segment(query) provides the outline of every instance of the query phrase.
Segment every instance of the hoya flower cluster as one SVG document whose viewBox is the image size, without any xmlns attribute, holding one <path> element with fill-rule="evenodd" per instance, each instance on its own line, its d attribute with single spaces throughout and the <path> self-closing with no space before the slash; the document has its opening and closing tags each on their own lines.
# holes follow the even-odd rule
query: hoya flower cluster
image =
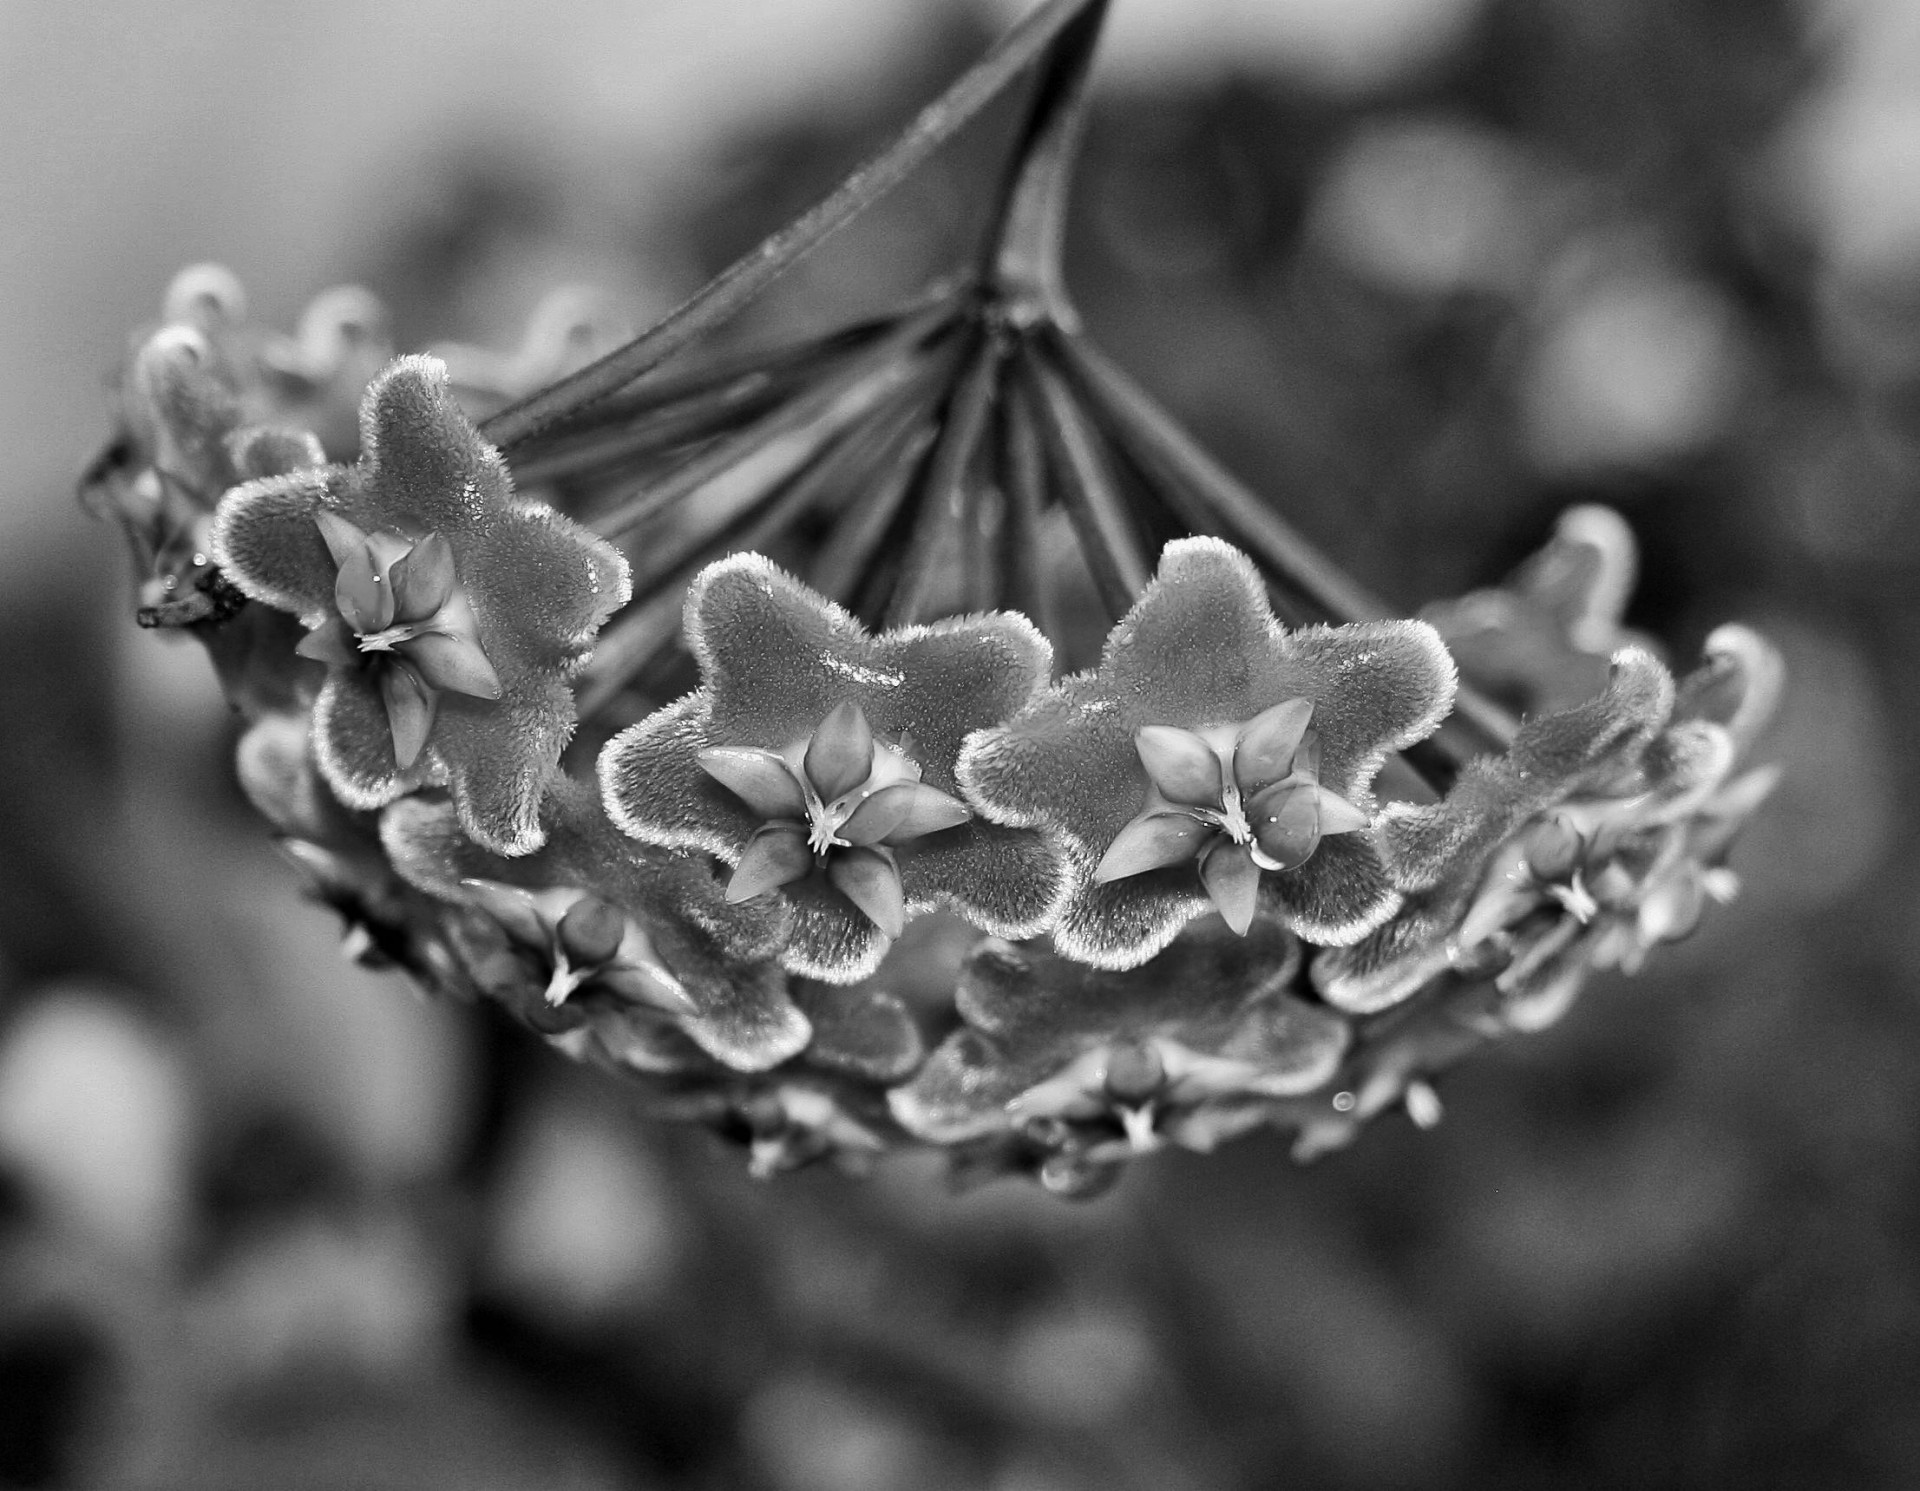
<svg viewBox="0 0 1920 1491">
<path fill-rule="evenodd" d="M 1220 537 L 1175 538 L 1139 579 L 1091 669 L 1062 675 L 1050 636 L 1025 613 L 992 607 L 913 624 L 878 624 L 744 547 L 702 566 L 665 564 L 676 530 L 563 516 L 537 460 L 502 452 L 471 419 L 522 387 L 419 355 L 393 358 L 365 301 L 337 302 L 293 340 L 250 331 L 232 279 L 203 269 L 183 278 L 129 364 L 119 438 L 87 489 L 127 529 L 142 570 L 142 618 L 202 635 L 248 724 L 238 752 L 241 782 L 321 897 L 345 917 L 353 949 L 452 997 L 493 999 L 554 1045 L 636 1082 L 659 1108 L 744 1141 L 760 1174 L 826 1157 L 852 1165 L 909 1143 L 944 1147 L 961 1175 L 1028 1172 L 1067 1194 L 1093 1190 L 1126 1158 L 1171 1144 L 1200 1150 L 1262 1125 L 1291 1131 L 1303 1156 L 1339 1145 L 1391 1105 L 1432 1122 L 1435 1076 L 1478 1043 L 1557 1020 L 1595 969 L 1633 969 L 1738 887 L 1725 856 L 1773 778 L 1746 761 L 1780 684 L 1772 650 L 1742 627 L 1715 632 L 1703 667 L 1680 680 L 1619 624 L 1632 548 L 1617 518 L 1581 509 L 1512 584 L 1408 619 L 1283 626 L 1261 567 Z M 1522 705 L 1512 743 L 1425 778 L 1401 754 L 1434 738 L 1454 710 L 1463 677 Z M 609 656 L 679 639 L 659 683 L 585 672 L 610 620 Z M 1074 429 L 1068 383 L 1037 404 Z M 848 511 L 894 498 L 856 487 Z"/>
</svg>

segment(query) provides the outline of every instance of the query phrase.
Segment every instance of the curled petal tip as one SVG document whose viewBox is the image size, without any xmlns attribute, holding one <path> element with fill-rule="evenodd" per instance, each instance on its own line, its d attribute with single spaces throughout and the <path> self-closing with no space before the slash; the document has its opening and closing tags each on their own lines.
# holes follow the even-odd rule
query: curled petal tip
<svg viewBox="0 0 1920 1491">
<path fill-rule="evenodd" d="M 906 822 L 912 806 L 908 786 L 918 784 L 903 784 L 869 793 L 852 811 L 838 830 L 838 836 L 847 843 L 856 846 L 868 846 L 884 842 Z"/>
</svg>

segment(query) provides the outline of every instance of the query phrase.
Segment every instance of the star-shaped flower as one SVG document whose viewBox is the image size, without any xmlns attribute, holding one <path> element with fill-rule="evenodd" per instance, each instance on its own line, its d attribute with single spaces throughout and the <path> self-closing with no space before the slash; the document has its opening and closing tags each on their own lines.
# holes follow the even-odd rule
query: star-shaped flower
<svg viewBox="0 0 1920 1491">
<path fill-rule="evenodd" d="M 693 1015 L 697 1007 L 656 955 L 650 939 L 640 925 L 607 900 L 579 887 L 560 886 L 535 890 L 476 876 L 461 881 L 474 903 L 489 912 L 518 943 L 537 954 L 550 971 L 542 996 L 549 1006 L 558 1008 L 583 987 L 591 985 L 674 1016 Z"/>
<path fill-rule="evenodd" d="M 639 846 L 613 829 L 592 787 L 560 776 L 551 786 L 542 810 L 547 843 L 532 855 L 509 860 L 490 853 L 464 833 L 449 805 L 422 797 L 403 798 L 382 815 L 382 839 L 397 871 L 412 884 L 446 902 L 474 908 L 498 925 L 516 962 L 496 976 L 478 980 L 534 1026 L 555 1037 L 584 1029 L 629 1065 L 651 1071 L 680 1069 L 697 1051 L 735 1071 L 762 1071 L 795 1055 L 809 1042 L 810 1024 L 788 995 L 786 976 L 772 959 L 787 930 L 779 908 L 771 903 L 730 906 L 698 857 Z"/>
<path fill-rule="evenodd" d="M 1346 1021 L 1287 992 L 1300 963 L 1297 941 L 1270 917 L 1237 934 L 1214 918 L 1195 924 L 1149 965 L 1121 972 L 1097 970 L 1043 951 L 989 941 L 968 960 L 956 998 L 965 1026 L 946 1038 L 912 1082 L 890 1094 L 895 1116 L 910 1133 L 950 1145 L 1008 1131 L 1095 1161 L 1192 1141 L 1208 1131 L 1195 1115 L 1218 1104 L 1312 1092 L 1335 1073 L 1348 1042 Z"/>
<path fill-rule="evenodd" d="M 967 735 L 1015 715 L 1045 682 L 1052 654 L 1044 638 L 1021 616 L 991 613 L 870 636 L 852 617 L 757 555 L 742 553 L 707 567 L 688 590 L 685 628 L 704 687 L 617 736 L 601 756 L 600 773 L 609 813 L 624 830 L 647 843 L 714 854 L 736 869 L 729 893 L 745 897 L 770 889 L 793 907 L 794 933 L 784 959 L 795 973 L 846 983 L 872 972 L 907 915 L 943 904 L 997 935 L 1027 937 L 1047 925 L 1064 884 L 1057 850 L 1044 834 L 972 817 L 958 800 L 953 764 Z"/>
<path fill-rule="evenodd" d="M 336 513 L 321 509 L 314 518 L 339 570 L 335 587 L 337 614 L 306 635 L 295 651 L 337 669 L 365 668 L 376 681 L 386 710 L 396 764 L 403 770 L 413 766 L 428 738 L 441 694 L 450 692 L 488 701 L 500 699 L 501 681 L 482 647 L 474 609 L 456 578 L 452 547 L 442 534 L 430 533 L 416 541 L 390 529 L 366 533 Z"/>
<path fill-rule="evenodd" d="M 329 664 L 315 710 L 316 753 L 323 772 L 343 801 L 356 808 L 376 808 L 423 784 L 446 784 L 466 832 L 497 854 L 527 854 L 542 842 L 539 802 L 575 721 L 569 678 L 586 662 L 595 631 L 629 594 L 626 564 L 617 551 L 545 506 L 516 501 L 505 465 L 447 396 L 444 369 L 430 358 L 405 357 L 392 364 L 366 390 L 360 462 L 245 484 L 222 499 L 213 534 L 214 555 L 229 578 L 252 598 L 294 613 L 313 631 L 301 650 Z"/>
<path fill-rule="evenodd" d="M 1147 807 L 1117 835 L 1094 872 L 1094 882 L 1104 884 L 1191 860 L 1197 861 L 1201 882 L 1228 925 L 1243 934 L 1255 915 L 1261 871 L 1294 870 L 1312 857 L 1323 836 L 1354 832 L 1368 826 L 1367 814 L 1319 784 L 1319 742 L 1307 727 L 1314 708 L 1307 699 L 1293 699 L 1272 707 L 1245 725 L 1206 726 L 1197 731 L 1171 726 L 1142 725 L 1134 741 L 1150 783 Z"/>
<path fill-rule="evenodd" d="M 904 893 L 893 848 L 969 821 L 973 813 L 963 802 L 920 781 L 921 766 L 901 748 L 876 741 L 859 704 L 849 701 L 839 704 L 809 736 L 783 753 L 748 747 L 712 747 L 698 753 L 701 768 L 767 821 L 746 844 L 727 890 L 728 899 L 740 902 L 818 871 L 889 938 L 899 937 L 905 922 Z"/>
<path fill-rule="evenodd" d="M 1286 632 L 1272 616 L 1258 572 L 1242 553 L 1217 540 L 1197 537 L 1168 544 L 1153 582 L 1108 639 L 1099 668 L 1052 687 L 1006 726 L 983 731 L 969 742 L 958 771 L 970 800 L 993 819 L 1054 830 L 1066 842 L 1074 884 L 1053 936 L 1064 955 L 1105 968 L 1134 967 L 1161 949 L 1213 899 L 1244 927 L 1255 904 L 1266 903 L 1309 941 L 1334 944 L 1356 940 L 1391 914 L 1398 901 L 1363 826 L 1371 806 L 1370 784 L 1387 753 L 1425 737 L 1451 707 L 1453 666 L 1435 632 L 1422 622 L 1392 621 Z"/>
</svg>

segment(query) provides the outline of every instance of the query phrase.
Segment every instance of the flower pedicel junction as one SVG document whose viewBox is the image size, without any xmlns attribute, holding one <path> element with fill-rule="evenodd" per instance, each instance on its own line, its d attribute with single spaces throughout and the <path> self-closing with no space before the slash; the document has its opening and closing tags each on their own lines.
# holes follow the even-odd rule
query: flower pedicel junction
<svg viewBox="0 0 1920 1491">
<path fill-rule="evenodd" d="M 755 1173 L 939 1145 L 963 1178 L 1027 1172 L 1062 1194 L 1090 1194 L 1134 1154 L 1279 1126 L 1304 1157 L 1344 1144 L 1385 1108 L 1436 1121 L 1435 1077 L 1478 1045 L 1557 1020 L 1595 969 L 1632 970 L 1738 888 L 1725 856 L 1774 777 L 1745 761 L 1781 684 L 1775 653 L 1748 629 L 1724 626 L 1682 679 L 1620 629 L 1634 549 L 1617 516 L 1583 507 L 1506 586 L 1395 620 L 1202 450 L 1082 333 L 1057 271 L 1067 181 L 1103 4 L 1055 0 L 1030 14 L 875 160 L 654 328 L 586 362 L 596 338 L 542 313 L 521 355 L 393 356 L 379 309 L 360 291 L 324 296 L 291 339 L 255 327 L 232 276 L 206 266 L 181 275 L 121 380 L 120 432 L 81 489 L 130 539 L 145 623 L 201 639 L 246 726 L 240 780 L 363 959 L 401 967 L 437 994 L 496 1000 L 551 1043 L 633 1081 L 656 1108 L 746 1142 Z M 702 360 L 690 348 L 1011 87 L 1028 100 L 978 256 L 905 310 L 752 356 Z M 1112 623 L 1095 666 L 1061 676 L 1059 594 L 1078 574 Z"/>
</svg>

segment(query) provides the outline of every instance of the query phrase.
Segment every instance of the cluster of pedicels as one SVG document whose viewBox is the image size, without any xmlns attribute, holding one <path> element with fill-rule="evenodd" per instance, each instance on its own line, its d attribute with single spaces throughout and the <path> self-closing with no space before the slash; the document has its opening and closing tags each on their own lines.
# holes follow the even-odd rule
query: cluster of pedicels
<svg viewBox="0 0 1920 1491">
<path fill-rule="evenodd" d="M 1742 764 L 1779 688 L 1772 650 L 1741 627 L 1715 633 L 1705 667 L 1680 683 L 1620 629 L 1632 544 L 1611 514 L 1583 508 L 1511 583 L 1410 620 L 1285 629 L 1252 562 L 1215 538 L 1176 540 L 1088 672 L 1055 680 L 1050 644 L 1024 616 L 993 612 L 875 633 L 758 554 L 733 554 L 698 573 L 684 595 L 684 636 L 700 685 L 607 741 L 591 780 L 566 750 L 576 725 L 573 681 L 630 587 L 622 553 L 516 484 L 436 358 L 333 359 L 358 406 L 352 431 L 338 429 L 325 349 L 375 345 L 371 333 L 273 340 L 250 334 L 230 280 L 199 270 L 174 287 L 167 324 L 140 344 L 126 383 L 123 438 L 92 476 L 183 624 L 206 636 L 249 726 L 239 748 L 240 780 L 367 958 L 391 961 L 446 994 L 497 1001 L 561 1049 L 639 1082 L 662 1111 L 708 1123 L 747 1144 L 758 1174 L 828 1157 L 851 1164 L 908 1141 L 944 1146 L 965 1174 L 1026 1170 L 1065 1194 L 1094 1190 L 1129 1156 L 1170 1144 L 1201 1150 L 1263 1124 L 1295 1130 L 1303 1155 L 1337 1145 L 1389 1105 L 1437 1117 L 1431 1078 L 1477 1043 L 1556 1019 L 1594 968 L 1631 969 L 1736 888 L 1726 850 L 1773 780 Z M 1526 718 L 1509 751 L 1470 763 L 1443 797 L 1415 786 L 1378 797 L 1385 761 L 1431 734 L 1453 705 L 1457 656 L 1470 680 L 1517 703 Z"/>
</svg>

